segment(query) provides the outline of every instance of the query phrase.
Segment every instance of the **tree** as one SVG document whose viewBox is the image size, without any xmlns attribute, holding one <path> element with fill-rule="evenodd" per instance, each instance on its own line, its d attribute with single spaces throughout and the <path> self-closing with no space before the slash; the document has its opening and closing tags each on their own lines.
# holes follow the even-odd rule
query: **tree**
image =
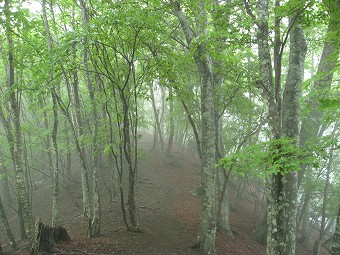
<svg viewBox="0 0 340 255">
<path fill-rule="evenodd" d="M 207 46 L 204 40 L 196 42 L 197 46 L 193 43 L 194 35 L 184 14 L 178 1 L 172 1 L 173 10 L 180 23 L 186 39 L 187 44 L 194 52 L 194 59 L 197 66 L 198 72 L 200 78 L 201 98 L 201 136 L 201 153 L 202 158 L 201 163 L 201 185 L 203 189 L 201 216 L 201 221 L 198 244 L 199 248 L 206 254 L 215 254 L 216 222 L 216 212 L 215 208 L 216 200 L 216 192 L 215 188 L 216 176 L 214 168 L 215 156 L 215 146 L 214 141 L 215 137 L 214 118 L 214 101 L 213 97 L 214 93 L 213 74 L 211 63 L 211 59 L 207 50 Z M 199 11 L 196 17 L 196 21 L 198 25 L 197 33 L 202 37 L 206 36 L 208 19 L 206 9 L 207 7 L 204 1 L 200 1 L 197 6 Z"/>
<path fill-rule="evenodd" d="M 333 243 L 332 248 L 333 255 L 337 255 L 340 254 L 340 205 L 339 208 L 336 219 L 336 227 L 333 239 Z"/>
<path fill-rule="evenodd" d="M 320 103 L 325 94 L 327 95 L 331 87 L 334 71 L 339 55 L 339 49 L 335 33 L 339 30 L 340 26 L 339 18 L 337 14 L 340 10 L 340 1 L 327 4 L 329 12 L 329 20 L 322 51 L 316 74 L 314 74 L 315 80 L 310 86 L 311 93 L 306 99 L 308 107 L 307 113 L 302 116 L 302 121 L 300 135 L 300 146 L 305 146 L 309 141 L 321 136 L 323 135 L 319 131 L 323 123 L 323 112 L 320 108 Z M 310 202 L 312 195 L 310 189 L 304 189 L 304 197 L 303 206 L 301 211 L 302 225 L 302 236 L 304 242 L 308 237 L 309 228 Z M 310 178 L 309 174 L 305 175 L 311 167 L 306 165 L 302 165 L 301 170 L 298 174 L 298 185 L 300 186 L 304 178 L 307 183 Z"/>
<path fill-rule="evenodd" d="M 14 236 L 11 230 L 7 217 L 4 206 L 2 200 L 1 196 L 0 198 L 0 218 L 1 220 L 7 235 L 7 237 L 12 248 L 15 249 L 17 248 L 17 244 L 15 240 Z"/>
<path fill-rule="evenodd" d="M 59 189 L 59 153 L 57 140 L 58 124 L 57 100 L 56 91 L 54 87 L 50 88 L 53 105 L 53 115 L 54 121 L 53 125 L 52 136 L 51 134 L 52 139 L 54 155 L 53 173 L 52 192 L 52 227 L 56 226 L 58 222 L 58 211 Z M 42 5 L 44 22 L 47 38 L 48 52 L 52 51 L 53 45 L 53 41 L 51 36 L 50 29 L 47 17 L 46 4 L 46 0 L 42 0 Z M 53 82 L 54 78 L 52 69 L 49 75 L 49 82 Z M 49 161 L 52 161 L 51 157 L 49 152 Z M 47 121 L 46 116 L 44 116 L 46 121 Z M 53 12 L 53 8 L 51 11 Z"/>
<path fill-rule="evenodd" d="M 13 33 L 11 23 L 11 3 L 9 0 L 5 2 L 4 6 L 5 22 L 5 29 L 7 41 L 8 51 L 8 62 L 7 67 L 8 69 L 7 88 L 10 92 L 9 98 L 9 102 L 12 115 L 11 117 L 12 119 L 14 132 L 13 143 L 13 159 L 15 167 L 16 173 L 16 181 L 18 194 L 19 208 L 23 213 L 24 224 L 26 233 L 29 238 L 32 238 L 34 226 L 32 212 L 30 206 L 28 193 L 27 191 L 25 175 L 23 168 L 22 157 L 22 135 L 20 121 L 20 101 L 17 94 L 17 90 L 15 82 L 14 55 L 14 52 L 12 34 Z"/>
<path fill-rule="evenodd" d="M 83 38 L 84 50 L 84 59 L 83 63 L 85 72 L 85 76 L 89 95 L 91 103 L 92 109 L 92 121 L 94 126 L 93 135 L 93 172 L 92 170 L 93 176 L 93 196 L 92 214 L 89 220 L 89 236 L 98 236 L 100 233 L 101 221 L 100 202 L 98 182 L 98 158 L 99 154 L 98 137 L 98 125 L 99 119 L 96 100 L 95 97 L 95 90 L 91 78 L 89 69 L 88 38 L 86 34 L 85 34 Z M 82 0 L 80 0 L 80 4 L 82 16 L 82 23 L 85 33 L 87 33 L 88 19 L 88 11 L 85 2 Z"/>
<path fill-rule="evenodd" d="M 255 17 L 250 8 L 248 1 L 244 2 L 249 15 L 254 18 L 258 28 L 257 38 L 260 73 L 259 87 L 267 103 L 268 111 L 268 122 L 271 129 L 271 138 L 274 139 L 285 137 L 293 138 L 293 143 L 297 143 L 299 135 L 299 115 L 301 91 L 301 85 L 303 80 L 304 66 L 304 62 L 307 49 L 303 31 L 299 26 L 298 20 L 302 6 L 298 6 L 293 9 L 288 28 L 290 39 L 290 46 L 289 65 L 286 83 L 282 99 L 281 94 L 281 65 L 283 50 L 287 40 L 284 39 L 281 43 L 279 23 L 276 22 L 275 38 L 274 45 L 274 51 L 277 50 L 274 60 L 275 81 L 273 75 L 273 70 L 271 62 L 269 39 L 269 0 L 259 0 L 257 3 L 257 17 Z M 297 175 L 298 165 L 286 162 L 277 171 L 268 177 L 267 184 L 269 194 L 267 214 L 268 222 L 267 254 L 295 254 L 296 231 Z M 285 156 L 279 154 L 278 158 L 274 158 L 274 161 L 281 161 L 285 162 Z M 280 151 L 283 148 L 279 145 L 271 149 Z M 276 1 L 276 7 L 280 6 L 280 1 Z M 285 38 L 288 38 L 287 33 Z"/>
</svg>

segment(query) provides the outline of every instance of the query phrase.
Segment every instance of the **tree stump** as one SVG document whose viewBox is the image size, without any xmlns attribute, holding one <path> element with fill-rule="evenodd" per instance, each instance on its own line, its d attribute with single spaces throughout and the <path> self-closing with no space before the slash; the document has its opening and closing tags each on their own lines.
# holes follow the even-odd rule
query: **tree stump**
<svg viewBox="0 0 340 255">
<path fill-rule="evenodd" d="M 59 243 L 63 241 L 70 241 L 71 239 L 68 234 L 66 229 L 60 226 L 54 227 L 49 227 L 48 225 L 44 225 L 39 219 L 36 224 L 36 229 L 31 251 L 31 255 L 35 255 L 44 252 L 50 253 L 55 251 L 55 246 Z"/>
</svg>

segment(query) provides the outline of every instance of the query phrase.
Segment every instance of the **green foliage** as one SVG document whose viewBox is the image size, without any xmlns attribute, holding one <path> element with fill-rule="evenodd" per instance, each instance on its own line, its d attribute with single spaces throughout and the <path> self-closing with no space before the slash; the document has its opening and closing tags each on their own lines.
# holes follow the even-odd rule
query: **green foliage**
<svg viewBox="0 0 340 255">
<path fill-rule="evenodd" d="M 296 145 L 296 140 L 289 138 L 282 138 L 247 146 L 244 149 L 237 153 L 232 154 L 220 160 L 219 165 L 226 168 L 233 168 L 235 171 L 244 176 L 245 174 L 263 177 L 278 173 L 285 174 L 291 171 L 299 171 L 302 164 L 309 165 L 318 169 L 321 159 L 327 157 L 327 148 L 330 148 L 339 142 L 337 141 L 331 140 L 328 136 L 319 140 L 318 143 L 311 141 L 303 148 Z"/>
</svg>

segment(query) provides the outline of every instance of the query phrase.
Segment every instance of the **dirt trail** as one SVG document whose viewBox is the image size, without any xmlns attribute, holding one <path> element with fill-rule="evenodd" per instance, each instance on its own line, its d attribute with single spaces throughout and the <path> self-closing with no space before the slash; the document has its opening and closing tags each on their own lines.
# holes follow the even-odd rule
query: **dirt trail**
<svg viewBox="0 0 340 255">
<path fill-rule="evenodd" d="M 84 220 L 82 216 L 80 183 L 75 183 L 71 190 L 73 199 L 70 199 L 70 193 L 62 193 L 60 213 L 61 217 L 61 224 L 67 228 L 72 239 L 71 242 L 60 245 L 56 254 L 85 254 L 89 255 L 102 254 L 131 255 L 199 255 L 198 251 L 190 247 L 196 243 L 200 217 L 200 200 L 192 194 L 200 184 L 200 176 L 197 167 L 197 158 L 188 151 L 180 151 L 175 147 L 171 157 L 165 157 L 156 151 L 149 151 L 152 144 L 151 136 L 144 135 L 140 147 L 143 152 L 139 163 L 138 182 L 137 186 L 141 233 L 131 233 L 126 231 L 123 223 L 119 200 L 111 201 L 107 189 L 109 177 L 102 174 L 101 187 L 102 217 L 102 237 L 87 239 Z M 234 238 L 227 237 L 219 233 L 217 235 L 217 251 L 219 255 L 265 255 L 265 247 L 254 240 L 250 234 L 254 227 L 253 218 L 253 204 L 250 198 L 243 201 L 237 201 L 236 210 L 231 211 L 231 226 L 234 232 Z M 50 196 L 48 192 L 40 192 L 47 189 L 43 187 L 37 190 L 34 214 L 45 222 L 49 222 L 50 212 L 45 210 L 50 206 Z M 308 249 L 303 247 L 298 255 L 307 254 Z M 229 189 L 230 198 L 233 194 L 233 189 Z M 21 251 L 15 254 L 29 254 Z"/>
</svg>

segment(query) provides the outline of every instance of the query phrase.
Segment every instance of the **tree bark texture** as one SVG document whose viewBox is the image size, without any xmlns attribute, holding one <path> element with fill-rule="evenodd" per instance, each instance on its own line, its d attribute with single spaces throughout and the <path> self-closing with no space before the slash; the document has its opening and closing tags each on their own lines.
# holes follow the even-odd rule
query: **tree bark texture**
<svg viewBox="0 0 340 255">
<path fill-rule="evenodd" d="M 171 153 L 174 137 L 175 130 L 174 115 L 174 101 L 172 88 L 170 86 L 169 91 L 169 129 L 168 140 L 166 152 L 167 155 L 171 155 Z"/>
<path fill-rule="evenodd" d="M 1 197 L 0 195 L 0 218 L 2 222 L 3 226 L 7 236 L 9 243 L 13 249 L 16 249 L 17 247 L 17 245 L 13 234 L 10 227 L 5 210 Z"/>
<path fill-rule="evenodd" d="M 271 249 L 266 251 L 270 254 L 284 254 L 291 255 L 295 254 L 296 234 L 297 195 L 297 171 L 291 170 L 287 173 L 283 172 L 284 174 L 279 173 L 271 178 L 272 192 L 275 190 L 274 194 L 275 199 L 274 203 L 270 205 L 271 211 L 268 215 L 270 223 L 272 226 L 267 239 L 273 244 Z M 299 133 L 301 89 L 304 71 L 304 64 L 307 48 L 303 30 L 298 24 L 295 24 L 290 33 L 290 44 L 289 65 L 286 84 L 283 94 L 282 131 L 282 136 L 292 138 L 295 145 L 298 145 Z"/>
<path fill-rule="evenodd" d="M 321 248 L 324 243 L 324 238 L 326 230 L 326 219 L 327 201 L 329 194 L 329 190 L 331 183 L 330 181 L 334 156 L 333 152 L 334 152 L 335 148 L 333 147 L 330 151 L 328 161 L 326 168 L 326 177 L 323 191 L 321 214 L 321 221 L 318 238 L 315 241 L 313 251 L 313 255 L 319 255 L 321 251 Z M 336 130 L 338 130 L 338 126 L 337 123 L 334 127 L 332 134 L 332 139 L 335 139 Z"/>
<path fill-rule="evenodd" d="M 52 227 L 56 226 L 58 223 L 58 217 L 59 183 L 59 155 L 57 139 L 58 127 L 58 117 L 57 100 L 57 96 L 54 87 L 50 89 L 53 106 L 53 129 L 51 134 L 53 147 L 54 163 L 53 162 L 51 153 L 48 154 L 51 168 L 53 164 L 52 174 L 53 178 L 52 179 L 52 217 L 51 221 Z M 53 42 L 48 21 L 46 7 L 46 0 L 43 0 L 42 3 L 43 17 L 46 33 L 47 39 L 48 51 L 51 52 L 53 47 Z M 49 82 L 52 82 L 54 79 L 53 71 L 50 71 L 49 78 Z M 47 116 L 43 116 L 45 117 L 45 128 L 48 128 Z M 50 149 L 49 137 L 47 137 L 48 144 L 48 149 Z"/>
<path fill-rule="evenodd" d="M 70 241 L 71 239 L 68 234 L 66 229 L 60 226 L 54 227 L 50 227 L 39 220 L 36 223 L 35 235 L 34 238 L 30 255 L 36 255 L 47 252 L 48 253 L 55 252 L 55 248 L 58 243 L 63 242 Z"/>
<path fill-rule="evenodd" d="M 316 75 L 321 75 L 312 85 L 311 91 L 313 91 L 307 100 L 307 104 L 309 108 L 305 116 L 302 120 L 300 135 L 300 146 L 305 146 L 306 142 L 309 140 L 317 137 L 321 126 L 322 125 L 323 113 L 320 109 L 320 99 L 322 99 L 322 95 L 327 94 L 331 86 L 335 67 L 339 56 L 339 45 L 334 36 L 340 29 L 340 20 L 339 16 L 340 8 L 340 1 L 338 0 L 336 2 L 332 3 L 329 9 L 330 15 L 330 19 L 325 37 L 326 38 L 324 43 L 322 52 Z M 309 219 L 310 215 L 310 204 L 311 190 L 305 189 L 305 198 L 304 203 L 301 217 L 302 219 L 302 230 L 303 242 L 308 238 L 308 236 L 310 221 Z M 301 169 L 298 173 L 298 188 L 301 184 L 304 177 L 307 184 L 310 179 L 308 171 L 309 171 L 310 167 L 302 164 Z"/>
<path fill-rule="evenodd" d="M 333 237 L 332 252 L 333 252 L 332 255 L 339 255 L 340 253 L 340 204 L 339 207 L 336 219 L 336 227 L 335 232 Z"/>
<path fill-rule="evenodd" d="M 155 120 L 155 131 L 154 138 L 157 142 L 157 137 L 159 137 L 161 146 L 161 152 L 163 152 L 164 146 L 163 134 L 160 121 L 160 115 L 159 111 L 156 106 L 156 104 L 154 92 L 154 86 L 152 82 L 149 86 L 150 94 L 152 102 L 152 104 Z M 156 145 L 155 142 L 154 145 Z M 155 149 L 154 147 L 153 149 Z"/>
<path fill-rule="evenodd" d="M 89 220 L 89 237 L 96 236 L 100 235 L 101 223 L 100 198 L 99 194 L 98 177 L 98 157 L 99 153 L 98 142 L 98 126 L 99 118 L 97 108 L 97 104 L 95 98 L 95 91 L 90 75 L 89 67 L 88 46 L 88 39 L 85 34 L 83 38 L 84 54 L 84 61 L 83 61 L 85 72 L 85 76 L 90 99 L 92 107 L 92 117 L 94 127 L 93 136 L 93 153 L 92 157 L 93 161 L 92 180 L 93 178 L 92 205 L 92 214 Z M 85 1 L 80 0 L 80 5 L 82 16 L 83 29 L 85 30 L 85 33 L 87 33 L 88 16 Z"/>
<path fill-rule="evenodd" d="M 22 210 L 24 222 L 25 229 L 27 236 L 31 238 L 33 234 L 33 228 L 34 228 L 32 212 L 30 207 L 29 196 L 26 185 L 26 177 L 25 172 L 23 168 L 22 157 L 22 138 L 20 120 L 20 110 L 19 101 L 16 94 L 17 90 L 13 88 L 15 81 L 14 58 L 12 34 L 11 23 L 11 2 L 8 0 L 6 0 L 4 6 L 5 21 L 7 44 L 8 42 L 8 72 L 7 85 L 11 92 L 9 97 L 12 114 L 12 118 L 14 129 L 14 143 L 13 156 L 15 167 L 17 189 L 20 206 Z"/>
<path fill-rule="evenodd" d="M 293 24 L 291 19 L 290 24 L 293 26 L 290 32 L 290 48 L 288 73 L 283 98 L 282 116 L 281 113 L 281 107 L 280 84 L 273 83 L 273 77 L 269 43 L 269 37 L 268 24 L 269 14 L 268 10 L 269 4 L 269 0 L 259 0 L 257 3 L 257 17 L 258 33 L 257 38 L 260 67 L 260 81 L 259 88 L 268 105 L 268 122 L 270 126 L 273 139 L 284 137 L 292 138 L 296 146 L 299 138 L 299 115 L 301 91 L 301 85 L 303 80 L 304 66 L 304 62 L 307 49 L 303 31 L 298 24 Z M 295 255 L 296 234 L 297 174 L 295 170 L 286 172 L 284 166 L 279 172 L 268 177 L 268 203 L 267 207 L 268 225 L 267 248 L 267 254 L 272 255 Z M 276 68 L 280 67 L 280 63 L 276 63 Z M 276 70 L 275 74 L 280 74 L 280 70 Z M 276 40 L 276 43 L 280 44 L 280 40 Z"/>
<path fill-rule="evenodd" d="M 217 223 L 216 206 L 216 171 L 214 166 L 216 149 L 215 145 L 214 108 L 214 92 L 213 79 L 212 62 L 203 42 L 199 42 L 195 49 L 194 59 L 197 67 L 200 79 L 201 97 L 201 123 L 202 127 L 201 132 L 201 186 L 203 190 L 203 195 L 201 198 L 201 221 L 199 231 L 198 245 L 204 254 L 216 254 L 215 241 L 216 243 L 216 227 Z M 180 4 L 176 1 L 172 1 L 174 13 L 180 23 L 188 45 L 192 47 L 193 34 L 187 19 L 181 9 Z M 202 36 L 206 33 L 207 23 L 207 14 L 205 8 L 204 1 L 199 1 L 199 13 L 196 19 L 197 24 L 199 24 L 198 31 Z"/>
</svg>

